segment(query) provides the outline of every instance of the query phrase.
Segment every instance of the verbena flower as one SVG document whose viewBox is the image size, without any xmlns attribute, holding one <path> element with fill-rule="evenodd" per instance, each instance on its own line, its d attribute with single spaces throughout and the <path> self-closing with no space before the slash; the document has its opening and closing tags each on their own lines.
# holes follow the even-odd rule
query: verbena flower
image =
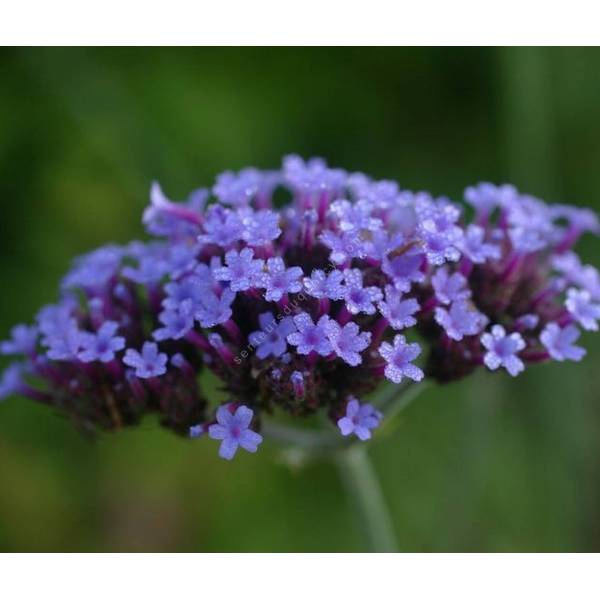
<svg viewBox="0 0 600 600">
<path fill-rule="evenodd" d="M 234 456 L 240 446 L 248 452 L 256 452 L 258 446 L 262 441 L 262 436 L 249 428 L 253 417 L 253 411 L 245 406 L 240 406 L 235 409 L 232 405 L 224 405 L 219 408 L 216 413 L 216 417 L 217 423 L 210 426 L 208 430 L 209 437 L 216 440 L 221 440 L 219 452 L 219 456 L 230 461 Z"/>
<path fill-rule="evenodd" d="M 167 355 L 158 351 L 158 347 L 155 343 L 149 342 L 145 342 L 141 353 L 134 349 L 128 348 L 123 358 L 123 362 L 134 369 L 136 377 L 146 379 L 163 375 L 166 371 Z"/>
<path fill-rule="evenodd" d="M 482 344 L 487 350 L 484 356 L 484 364 L 493 371 L 502 366 L 514 377 L 524 370 L 524 362 L 516 355 L 525 348 L 526 344 L 522 337 L 519 333 L 514 333 L 507 335 L 505 329 L 500 325 L 494 325 L 491 330 L 491 333 L 484 333 L 481 337 Z"/>
<path fill-rule="evenodd" d="M 378 427 L 383 416 L 370 404 L 366 403 L 362 404 L 354 396 L 349 396 L 348 402 L 346 406 L 345 415 L 338 420 L 337 424 L 343 437 L 353 434 L 363 441 L 370 439 L 372 434 L 370 431 Z"/>
<path fill-rule="evenodd" d="M 250 344 L 256 347 L 257 358 L 264 359 L 270 356 L 279 357 L 283 355 L 287 349 L 287 336 L 295 331 L 296 327 L 291 317 L 285 317 L 277 322 L 271 312 L 267 312 L 259 315 L 258 319 L 261 330 L 250 333 L 249 338 Z"/>
<path fill-rule="evenodd" d="M 142 221 L 153 240 L 101 247 L 77 259 L 61 283 L 58 303 L 41 309 L 33 325 L 17 325 L 0 345 L 0 354 L 18 356 L 0 379 L 0 399 L 16 393 L 57 408 L 86 430 L 113 429 L 137 424 L 149 413 L 158 413 L 161 424 L 185 436 L 220 439 L 222 457 L 231 459 L 239 447 L 252 452 L 259 448 L 262 422 L 278 409 L 298 418 L 321 410 L 343 434 L 366 440 L 383 417 L 376 407 L 361 400 L 385 380 L 416 385 L 425 377 L 442 383 L 458 379 L 483 366 L 493 370 L 503 368 L 514 376 L 535 362 L 581 360 L 586 351 L 576 344 L 581 330 L 596 331 L 600 317 L 600 274 L 594 266 L 583 263 L 573 248 L 584 232 L 600 233 L 598 217 L 588 209 L 547 204 L 508 185 L 479 184 L 464 191 L 469 210 L 447 198 L 401 189 L 394 181 L 376 181 L 363 174 L 330 168 L 323 160 L 289 156 L 276 172 L 251 168 L 221 174 L 210 189 L 196 189 L 184 202 L 172 202 L 154 182 Z M 212 372 L 227 396 L 220 408 L 203 393 L 204 372 Z M 280 208 L 273 196 L 283 188 L 290 200 Z"/>
</svg>

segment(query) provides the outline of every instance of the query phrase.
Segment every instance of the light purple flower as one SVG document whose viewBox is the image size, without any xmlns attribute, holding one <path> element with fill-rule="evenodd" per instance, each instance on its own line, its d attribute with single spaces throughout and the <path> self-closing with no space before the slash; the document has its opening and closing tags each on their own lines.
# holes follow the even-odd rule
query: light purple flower
<svg viewBox="0 0 600 600">
<path fill-rule="evenodd" d="M 325 325 L 324 329 L 328 339 L 334 352 L 347 363 L 352 366 L 356 366 L 362 362 L 360 354 L 369 344 L 371 339 L 371 332 L 360 332 L 358 325 L 353 322 L 349 322 L 342 327 L 337 321 L 330 319 Z"/>
<path fill-rule="evenodd" d="M 332 203 L 328 212 L 334 216 L 339 223 L 339 226 L 342 232 L 353 231 L 359 233 L 363 231 L 375 231 L 381 229 L 382 225 L 381 219 L 370 216 L 374 207 L 364 200 L 359 200 L 353 204 L 343 198 Z"/>
<path fill-rule="evenodd" d="M 38 331 L 37 327 L 20 324 L 15 326 L 11 330 L 11 339 L 4 341 L 0 343 L 0 354 L 7 355 L 16 355 L 21 354 L 26 355 L 30 355 L 34 353 L 37 345 Z"/>
<path fill-rule="evenodd" d="M 292 317 L 285 317 L 277 322 L 271 313 L 266 312 L 259 315 L 259 322 L 261 329 L 250 334 L 248 339 L 251 345 L 256 346 L 256 354 L 258 358 L 264 359 L 269 356 L 278 357 L 284 354 L 287 348 L 287 344 L 286 340 L 287 336 L 297 330 Z"/>
<path fill-rule="evenodd" d="M 23 378 L 23 376 L 26 371 L 26 367 L 24 363 L 12 363 L 5 369 L 0 378 L 0 401 L 1 401 L 14 394 L 23 394 L 25 385 Z"/>
<path fill-rule="evenodd" d="M 206 426 L 203 424 L 196 424 L 198 425 L 191 426 L 189 429 L 188 433 L 190 438 L 192 439 L 196 439 L 200 437 L 206 433 Z"/>
<path fill-rule="evenodd" d="M 563 274 L 567 281 L 589 291 L 594 300 L 600 300 L 600 274 L 596 268 L 590 265 L 582 265 L 578 256 L 573 251 L 551 257 L 551 261 L 554 268 Z"/>
<path fill-rule="evenodd" d="M 290 380 L 295 396 L 299 398 L 303 398 L 306 392 L 306 389 L 304 375 L 300 371 L 294 370 L 290 376 Z"/>
<path fill-rule="evenodd" d="M 380 301 L 383 297 L 381 290 L 377 287 L 373 286 L 363 287 L 363 278 L 362 271 L 358 269 L 346 269 L 344 272 L 344 279 L 345 283 L 344 290 L 344 299 L 348 310 L 355 315 L 360 313 L 373 314 L 376 312 L 376 303 Z"/>
<path fill-rule="evenodd" d="M 176 244 L 170 248 L 165 261 L 168 267 L 168 273 L 172 279 L 177 279 L 187 273 L 191 272 L 198 264 L 196 257 L 198 253 L 198 246 L 187 244 Z"/>
<path fill-rule="evenodd" d="M 262 246 L 268 244 L 280 236 L 281 232 L 279 225 L 280 216 L 276 212 L 269 210 L 262 210 L 250 213 L 241 220 L 244 227 L 243 238 L 250 246 Z"/>
<path fill-rule="evenodd" d="M 347 232 L 340 234 L 327 230 L 322 233 L 319 237 L 320 241 L 331 250 L 330 256 L 330 260 L 337 265 L 341 265 L 353 258 L 365 258 L 368 253 L 368 245 L 354 232 Z"/>
<path fill-rule="evenodd" d="M 349 396 L 348 402 L 346 406 L 346 415 L 337 421 L 338 428 L 343 436 L 348 436 L 353 434 L 364 442 L 372 437 L 371 429 L 372 430 L 378 427 L 383 417 L 384 416 L 370 404 L 366 403 L 361 404 L 354 396 Z"/>
<path fill-rule="evenodd" d="M 217 280 L 230 282 L 230 288 L 234 291 L 243 291 L 255 287 L 261 276 L 264 265 L 264 260 L 260 259 L 254 259 L 254 251 L 249 248 L 245 248 L 238 253 L 235 249 L 228 251 L 225 256 L 225 262 L 227 266 L 218 268 L 214 270 L 214 275 Z"/>
<path fill-rule="evenodd" d="M 81 332 L 78 327 L 76 320 L 72 317 L 65 325 L 63 329 L 48 334 L 41 342 L 48 347 L 47 356 L 54 360 L 67 361 L 77 358 L 81 345 Z"/>
<path fill-rule="evenodd" d="M 455 301 L 469 299 L 472 291 L 467 288 L 467 280 L 462 274 L 457 272 L 450 274 L 446 267 L 437 270 L 435 274 L 432 276 L 431 280 L 437 300 L 443 304 L 450 304 Z"/>
<path fill-rule="evenodd" d="M 385 257 L 382 266 L 383 272 L 390 277 L 394 286 L 401 292 L 408 292 L 411 288 L 413 283 L 417 283 L 423 281 L 425 277 L 421 269 L 425 257 L 423 253 L 418 251 L 409 251 L 397 256 L 390 257 Z"/>
<path fill-rule="evenodd" d="M 323 315 L 315 325 L 308 313 L 302 312 L 293 318 L 298 331 L 288 335 L 287 340 L 289 344 L 297 347 L 296 350 L 299 354 L 307 355 L 314 351 L 319 355 L 326 356 L 332 352 L 332 346 L 326 335 L 325 328 L 330 319 L 327 315 Z"/>
<path fill-rule="evenodd" d="M 232 310 L 231 306 L 237 294 L 229 288 L 225 288 L 221 292 L 218 296 L 214 291 L 210 291 L 203 294 L 200 301 L 200 305 L 196 310 L 195 316 L 202 327 L 210 328 L 228 321 L 232 315 Z"/>
<path fill-rule="evenodd" d="M 344 297 L 344 288 L 342 284 L 343 278 L 343 273 L 336 268 L 327 274 L 322 270 L 314 269 L 310 277 L 303 278 L 304 289 L 311 296 L 320 299 L 328 298 L 332 300 L 338 300 Z"/>
<path fill-rule="evenodd" d="M 449 310 L 439 307 L 435 309 L 435 319 L 439 325 L 443 327 L 448 337 L 456 341 L 462 340 L 464 336 L 469 336 L 478 334 L 487 323 L 487 317 L 475 309 L 466 300 L 459 300 L 452 303 Z"/>
<path fill-rule="evenodd" d="M 80 341 L 81 349 L 78 354 L 78 358 L 83 362 L 87 362 L 98 361 L 106 363 L 112 361 L 115 357 L 115 353 L 121 350 L 125 347 L 125 337 L 115 335 L 119 327 L 119 323 L 112 321 L 106 321 L 101 326 L 96 333 L 81 332 L 80 337 Z"/>
<path fill-rule="evenodd" d="M 122 276 L 141 285 L 146 285 L 158 283 L 169 271 L 169 266 L 165 259 L 161 259 L 156 256 L 148 255 L 150 256 L 143 256 L 139 261 L 137 267 L 127 266 L 122 269 Z"/>
<path fill-rule="evenodd" d="M 62 279 L 61 286 L 64 289 L 71 289 L 79 287 L 84 289 L 93 291 L 102 289 L 118 272 L 124 255 L 124 248 L 114 245 L 108 245 L 80 256 L 74 260 L 73 266 L 69 273 Z"/>
<path fill-rule="evenodd" d="M 529 313 L 521 316 L 517 318 L 515 322 L 515 326 L 523 330 L 531 330 L 535 329 L 538 325 L 540 320 L 539 315 L 533 313 Z"/>
<path fill-rule="evenodd" d="M 343 170 L 329 168 L 324 160 L 320 158 L 313 158 L 305 161 L 297 155 L 289 155 L 284 158 L 282 168 L 284 180 L 294 189 L 304 196 L 314 195 L 341 190 L 345 182 L 347 174 Z"/>
<path fill-rule="evenodd" d="M 203 224 L 204 233 L 198 236 L 198 241 L 203 244 L 215 244 L 224 248 L 229 247 L 236 242 L 242 239 L 244 234 L 244 228 L 241 217 L 235 212 L 220 205 L 216 204 L 208 207 Z"/>
<path fill-rule="evenodd" d="M 171 202 L 164 194 L 158 182 L 153 182 L 151 187 L 150 196 L 151 203 L 145 210 L 143 214 L 143 222 L 149 232 L 156 235 L 179 237 L 186 235 L 193 235 L 197 230 L 201 219 L 200 215 L 208 196 L 207 190 L 200 189 L 190 194 L 187 203 L 182 204 Z"/>
<path fill-rule="evenodd" d="M 160 312 L 159 319 L 163 326 L 152 333 L 155 340 L 160 341 L 171 339 L 181 339 L 193 328 L 195 311 L 191 300 L 188 299 L 182 302 L 177 309 L 170 309 Z"/>
<path fill-rule="evenodd" d="M 586 290 L 578 290 L 574 288 L 570 288 L 567 292 L 567 297 L 565 304 L 569 312 L 585 330 L 594 331 L 598 331 L 598 326 L 597 322 L 600 318 L 600 304 L 593 304 L 591 294 Z"/>
<path fill-rule="evenodd" d="M 264 172 L 254 168 L 246 168 L 236 173 L 229 171 L 224 172 L 217 176 L 216 182 L 212 189 L 213 193 L 222 203 L 237 207 L 241 207 L 249 205 L 251 201 L 259 195 L 269 195 L 276 184 L 278 179 L 278 174 L 275 172 Z"/>
<path fill-rule="evenodd" d="M 479 216 L 486 218 L 490 215 L 495 208 L 507 203 L 507 201 L 519 195 L 517 191 L 512 185 L 504 185 L 498 186 L 484 182 L 477 185 L 466 188 L 464 195 L 465 200 L 475 208 Z"/>
<path fill-rule="evenodd" d="M 216 415 L 217 423 L 210 426 L 208 430 L 210 439 L 222 440 L 219 451 L 219 456 L 227 460 L 231 460 L 235 455 L 240 446 L 247 451 L 253 453 L 257 451 L 257 447 L 261 443 L 263 439 L 261 435 L 250 429 L 250 425 L 254 414 L 252 410 L 245 406 L 240 406 L 232 413 L 229 403 L 218 408 Z"/>
<path fill-rule="evenodd" d="M 276 257 L 267 259 L 266 268 L 266 272 L 262 275 L 261 282 L 261 287 L 266 287 L 265 298 L 268 301 L 278 301 L 287 293 L 295 293 L 300 291 L 302 287 L 300 279 L 303 273 L 302 269 L 297 266 L 291 267 L 286 269 L 284 261 L 281 257 Z"/>
<path fill-rule="evenodd" d="M 192 306 L 198 306 L 204 294 L 210 291 L 210 283 L 197 275 L 190 275 L 176 282 L 170 282 L 165 285 L 165 291 L 167 295 L 162 304 L 165 309 L 172 310 L 177 310 L 182 303 L 187 301 L 191 302 Z"/>
<path fill-rule="evenodd" d="M 552 322 L 547 324 L 540 336 L 540 340 L 547 350 L 552 358 L 558 361 L 572 360 L 573 361 L 579 361 L 585 356 L 586 352 L 584 348 L 574 345 L 581 334 L 575 325 L 570 325 L 562 329 L 556 323 Z"/>
<path fill-rule="evenodd" d="M 457 247 L 461 242 L 462 238 L 462 230 L 457 227 L 452 227 L 449 231 L 440 230 L 435 220 L 431 219 L 427 219 L 420 224 L 420 235 L 423 241 L 428 262 L 433 265 L 440 265 L 448 261 L 455 262 L 460 258 L 460 253 Z"/>
<path fill-rule="evenodd" d="M 385 301 L 380 301 L 378 306 L 381 313 L 394 329 L 399 330 L 415 325 L 417 321 L 413 315 L 420 310 L 420 304 L 414 298 L 402 299 L 402 293 L 397 290 L 392 286 L 387 285 L 385 289 Z"/>
<path fill-rule="evenodd" d="M 415 343 L 406 343 L 406 339 L 403 335 L 399 334 L 394 337 L 393 345 L 387 342 L 383 342 L 379 348 L 379 353 L 387 362 L 384 373 L 386 377 L 395 383 L 400 383 L 405 377 L 418 382 L 423 379 L 424 375 L 422 370 L 411 362 L 420 355 L 421 351 L 419 344 Z"/>
<path fill-rule="evenodd" d="M 501 254 L 500 249 L 496 244 L 485 243 L 485 231 L 480 225 L 470 224 L 467 228 L 464 237 L 460 246 L 462 253 L 470 259 L 473 263 L 478 264 L 484 263 L 488 260 L 495 260 L 499 259 Z"/>
<path fill-rule="evenodd" d="M 135 376 L 139 378 L 150 378 L 160 376 L 166 373 L 167 355 L 158 351 L 158 346 L 152 342 L 144 342 L 141 353 L 134 349 L 128 348 L 122 361 L 127 365 L 135 369 Z"/>
<path fill-rule="evenodd" d="M 514 377 L 524 370 L 524 363 L 517 356 L 518 352 L 524 349 L 526 345 L 522 337 L 519 333 L 514 333 L 507 335 L 505 329 L 500 325 L 494 325 L 491 330 L 491 333 L 484 333 L 481 337 L 482 344 L 487 350 L 483 360 L 485 364 L 490 370 L 495 370 L 502 366 Z"/>
</svg>

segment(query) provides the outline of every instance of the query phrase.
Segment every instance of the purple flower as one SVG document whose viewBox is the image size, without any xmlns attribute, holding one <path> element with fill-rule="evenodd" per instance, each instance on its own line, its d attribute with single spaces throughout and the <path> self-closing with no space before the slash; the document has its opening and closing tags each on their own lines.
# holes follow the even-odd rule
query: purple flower
<svg viewBox="0 0 600 600">
<path fill-rule="evenodd" d="M 289 344 L 297 347 L 296 349 L 299 354 L 307 355 L 314 351 L 319 355 L 326 356 L 332 352 L 332 346 L 326 335 L 326 326 L 330 319 L 327 315 L 323 315 L 319 320 L 317 324 L 314 324 L 309 314 L 302 312 L 293 318 L 298 331 L 288 335 L 287 340 Z"/>
<path fill-rule="evenodd" d="M 268 244 L 279 237 L 281 233 L 279 225 L 279 214 L 270 210 L 260 210 L 262 211 L 252 212 L 242 219 L 242 223 L 244 227 L 243 238 L 250 246 L 262 246 Z"/>
<path fill-rule="evenodd" d="M 284 181 L 303 196 L 309 196 L 315 194 L 321 194 L 325 192 L 332 192 L 340 190 L 344 185 L 346 178 L 346 173 L 340 169 L 332 169 L 327 167 L 327 163 L 322 158 L 313 158 L 306 161 L 295 155 L 285 156 L 283 163 L 283 173 Z"/>
<path fill-rule="evenodd" d="M 224 281 L 229 281 L 231 290 L 236 291 L 243 291 L 255 287 L 261 276 L 264 265 L 264 260 L 260 259 L 254 259 L 254 251 L 249 248 L 245 248 L 239 252 L 231 250 L 226 253 L 225 258 L 226 267 L 221 267 L 214 270 L 214 275 L 217 280 Z"/>
<path fill-rule="evenodd" d="M 306 388 L 304 379 L 304 375 L 298 370 L 292 372 L 290 376 L 290 380 L 294 393 L 297 398 L 301 398 L 305 396 Z"/>
<path fill-rule="evenodd" d="M 337 321 L 331 319 L 326 322 L 324 329 L 328 339 L 334 352 L 348 364 L 352 366 L 356 366 L 362 362 L 360 354 L 369 344 L 371 339 L 371 332 L 360 332 L 358 325 L 352 321 L 342 327 Z"/>
<path fill-rule="evenodd" d="M 252 410 L 245 406 L 240 406 L 232 413 L 230 404 L 219 407 L 216 414 L 217 424 L 214 424 L 209 427 L 209 437 L 216 440 L 222 440 L 219 451 L 219 456 L 227 460 L 231 460 L 235 455 L 240 446 L 247 451 L 253 453 L 257 451 L 257 447 L 263 440 L 262 436 L 249 428 L 254 414 Z"/>
<path fill-rule="evenodd" d="M 206 426 L 203 424 L 196 424 L 198 425 L 194 425 L 189 428 L 188 434 L 191 439 L 196 439 L 202 436 L 206 431 Z"/>
<path fill-rule="evenodd" d="M 567 280 L 571 283 L 589 291 L 594 300 L 600 300 L 600 274 L 597 269 L 590 265 L 582 265 L 578 256 L 573 251 L 551 257 L 552 266 L 558 271 L 562 273 Z"/>
<path fill-rule="evenodd" d="M 336 421 L 342 435 L 346 436 L 353 434 L 361 440 L 365 441 L 371 438 L 371 430 L 377 428 L 384 416 L 370 404 L 366 403 L 362 404 L 353 396 L 349 396 L 345 416 Z"/>
<path fill-rule="evenodd" d="M 81 332 L 78 327 L 76 321 L 73 317 L 63 328 L 47 335 L 41 342 L 48 347 L 47 356 L 54 360 L 67 361 L 77 358 L 81 345 Z"/>
<path fill-rule="evenodd" d="M 235 212 L 220 205 L 212 205 L 207 210 L 203 225 L 204 233 L 198 236 L 198 242 L 205 244 L 214 244 L 226 248 L 243 238 L 244 228 L 240 216 Z"/>
<path fill-rule="evenodd" d="M 69 273 L 63 278 L 61 286 L 64 289 L 70 289 L 79 287 L 85 290 L 95 291 L 103 288 L 111 278 L 115 277 L 120 267 L 124 254 L 123 248 L 115 245 L 108 245 L 86 254 L 75 259 L 73 267 Z"/>
<path fill-rule="evenodd" d="M 266 312 L 259 315 L 259 322 L 261 329 L 250 334 L 248 339 L 251 345 L 256 347 L 256 353 L 259 359 L 264 359 L 269 356 L 278 357 L 285 353 L 287 346 L 286 337 L 297 330 L 292 317 L 286 317 L 277 322 L 271 313 Z"/>
<path fill-rule="evenodd" d="M 395 383 L 399 383 L 406 377 L 417 382 L 421 381 L 424 376 L 423 371 L 418 367 L 410 363 L 421 354 L 421 349 L 418 343 L 406 343 L 406 339 L 403 335 L 399 334 L 394 337 L 393 345 L 387 342 L 383 342 L 379 348 L 379 353 L 387 362 L 384 373 L 386 377 Z"/>
<path fill-rule="evenodd" d="M 425 257 L 423 253 L 416 251 L 409 251 L 405 253 L 391 258 L 385 257 L 382 266 L 383 272 L 390 277 L 394 286 L 401 292 L 408 292 L 411 288 L 412 284 L 420 282 L 424 280 L 425 276 L 421 269 Z"/>
<path fill-rule="evenodd" d="M 468 336 L 475 335 L 480 332 L 487 323 L 487 318 L 481 313 L 476 310 L 465 300 L 459 300 L 452 303 L 449 310 L 439 307 L 435 309 L 435 319 L 439 325 L 443 327 L 448 337 L 456 341 L 462 340 L 464 336 Z"/>
<path fill-rule="evenodd" d="M 383 298 L 383 294 L 379 288 L 373 286 L 367 287 L 363 287 L 363 278 L 362 271 L 358 269 L 345 269 L 344 274 L 345 285 L 344 288 L 344 299 L 348 310 L 354 315 L 359 313 L 372 314 L 376 312 L 375 304 Z"/>
<path fill-rule="evenodd" d="M 524 363 L 515 355 L 525 348 L 526 344 L 522 337 L 519 333 L 514 333 L 507 335 L 505 329 L 500 325 L 494 325 L 490 333 L 484 333 L 481 337 L 482 344 L 487 350 L 483 360 L 485 364 L 490 370 L 495 370 L 502 366 L 514 377 L 524 370 Z"/>
<path fill-rule="evenodd" d="M 496 260 L 500 258 L 500 248 L 496 245 L 484 242 L 485 234 L 485 230 L 479 225 L 472 224 L 467 227 L 464 237 L 460 246 L 462 253 L 468 257 L 473 263 L 478 264 L 484 263 L 488 260 Z"/>
<path fill-rule="evenodd" d="M 471 295 L 471 291 L 466 287 L 467 281 L 463 275 L 457 272 L 450 275 L 445 267 L 438 269 L 431 279 L 437 300 L 443 304 L 450 304 L 455 301 L 468 299 Z"/>
<path fill-rule="evenodd" d="M 126 352 L 122 362 L 135 369 L 135 376 L 139 378 L 150 378 L 160 376 L 166 373 L 167 355 L 158 351 L 158 346 L 152 342 L 144 342 L 141 354 L 136 350 L 129 348 Z"/>
<path fill-rule="evenodd" d="M 303 283 L 307 293 L 312 296 L 319 299 L 323 299 L 327 298 L 333 300 L 338 300 L 344 297 L 344 289 L 342 282 L 344 277 L 342 272 L 336 269 L 326 274 L 324 270 L 314 269 L 310 277 L 303 278 Z"/>
<path fill-rule="evenodd" d="M 344 199 L 334 201 L 330 206 L 329 213 L 337 218 L 339 222 L 339 226 L 342 231 L 354 231 L 358 233 L 365 231 L 375 231 L 381 229 L 382 225 L 381 219 L 372 217 L 371 215 L 373 208 L 371 204 L 363 200 L 358 200 L 356 204 Z"/>
<path fill-rule="evenodd" d="M 392 286 L 387 285 L 385 289 L 385 301 L 380 301 L 378 306 L 381 313 L 394 329 L 399 330 L 415 325 L 417 321 L 413 315 L 420 310 L 420 304 L 412 297 L 402 301 L 402 293 L 397 290 Z"/>
<path fill-rule="evenodd" d="M 552 322 L 547 324 L 540 336 L 540 340 L 547 350 L 552 358 L 558 361 L 572 360 L 573 361 L 580 361 L 587 352 L 584 348 L 574 345 L 574 342 L 579 338 L 580 333 L 576 326 L 570 325 L 562 329 L 556 323 Z"/>
<path fill-rule="evenodd" d="M 460 258 L 460 253 L 457 247 L 460 243 L 462 239 L 462 230 L 455 226 L 447 228 L 441 228 L 439 223 L 433 219 L 425 219 L 420 226 L 420 234 L 424 243 L 426 256 L 429 263 L 433 265 L 440 265 L 448 261 L 455 262 Z"/>
<path fill-rule="evenodd" d="M 349 260 L 353 258 L 365 258 L 367 255 L 367 245 L 355 232 L 347 232 L 340 235 L 328 230 L 319 235 L 321 242 L 331 250 L 330 256 L 330 260 L 337 265 L 341 265 Z"/>
<path fill-rule="evenodd" d="M 181 339 L 193 328 L 194 322 L 194 308 L 191 300 L 186 300 L 181 303 L 177 309 L 169 309 L 161 312 L 159 316 L 159 321 L 163 324 L 162 328 L 156 329 L 153 333 L 154 340 L 161 341 L 171 339 Z"/>
<path fill-rule="evenodd" d="M 172 310 L 177 310 L 182 303 L 188 301 L 194 306 L 199 305 L 204 294 L 210 290 L 210 282 L 208 283 L 203 279 L 197 275 L 190 275 L 178 281 L 167 283 L 164 288 L 167 295 L 161 304 L 165 309 Z"/>
<path fill-rule="evenodd" d="M 213 193 L 222 203 L 237 207 L 241 207 L 249 205 L 252 200 L 259 196 L 269 196 L 280 178 L 277 172 L 263 172 L 254 168 L 246 168 L 236 173 L 229 171 L 222 173 L 217 177 L 216 182 L 212 189 Z"/>
<path fill-rule="evenodd" d="M 197 246 L 188 244 L 177 244 L 170 248 L 166 259 L 166 263 L 168 268 L 168 273 L 172 279 L 177 279 L 187 273 L 191 272 L 198 265 L 196 258 L 198 251 Z"/>
<path fill-rule="evenodd" d="M 143 222 L 149 232 L 157 235 L 179 237 L 196 232 L 201 219 L 200 215 L 208 196 L 207 190 L 196 190 L 189 198 L 187 204 L 180 204 L 174 203 L 167 199 L 158 183 L 153 182 L 151 187 L 150 196 L 151 204 L 145 210 L 143 216 Z"/>
<path fill-rule="evenodd" d="M 504 204 L 509 200 L 517 196 L 517 191 L 512 185 L 504 185 L 498 186 L 484 182 L 466 189 L 464 195 L 466 201 L 474 207 L 478 214 L 483 218 L 487 218 L 493 211 L 497 207 Z"/>
<path fill-rule="evenodd" d="M 566 219 L 569 223 L 570 228 L 580 233 L 587 231 L 596 234 L 600 234 L 600 221 L 597 214 L 592 210 L 585 208 L 561 204 L 556 204 L 551 207 L 551 213 L 554 219 Z"/>
<path fill-rule="evenodd" d="M 585 330 L 594 331 L 598 331 L 598 326 L 597 322 L 600 318 L 600 304 L 593 304 L 591 294 L 586 290 L 578 290 L 574 288 L 570 288 L 567 292 L 567 297 L 565 304 L 569 312 Z"/>
<path fill-rule="evenodd" d="M 119 323 L 112 321 L 106 321 L 101 326 L 96 333 L 81 332 L 80 337 L 80 341 L 81 349 L 78 354 L 78 358 L 84 362 L 100 361 L 106 363 L 112 361 L 115 357 L 115 353 L 121 350 L 125 347 L 125 338 L 115 335 L 119 327 Z"/>
<path fill-rule="evenodd" d="M 5 369 L 0 378 L 0 401 L 1 401 L 14 394 L 21 394 L 25 395 L 27 386 L 24 381 L 23 376 L 28 369 L 25 363 L 12 363 Z"/>
<path fill-rule="evenodd" d="M 523 330 L 531 330 L 535 329 L 538 325 L 540 320 L 538 315 L 533 313 L 528 313 L 518 317 L 515 322 L 515 326 Z"/>
<path fill-rule="evenodd" d="M 228 321 L 232 315 L 232 310 L 231 306 L 236 296 L 235 292 L 229 288 L 225 288 L 219 295 L 212 291 L 207 292 L 201 297 L 200 304 L 196 311 L 195 315 L 202 327 L 210 328 Z"/>
<path fill-rule="evenodd" d="M 11 339 L 0 343 L 0 354 L 9 355 L 16 355 L 20 354 L 27 355 L 31 355 L 35 353 L 38 335 L 38 329 L 34 326 L 29 326 L 22 324 L 14 326 L 11 330 Z"/>
<path fill-rule="evenodd" d="M 139 261 L 137 267 L 127 266 L 122 269 L 122 276 L 141 285 L 146 285 L 158 283 L 169 271 L 169 266 L 166 261 L 155 256 L 143 256 Z"/>
<path fill-rule="evenodd" d="M 262 276 L 261 287 L 266 287 L 265 299 L 268 301 L 278 301 L 287 293 L 295 293 L 300 291 L 302 287 L 300 280 L 303 273 L 301 268 L 296 266 L 292 267 L 286 269 L 283 259 L 279 257 L 275 257 L 267 260 L 266 267 L 266 273 Z"/>
</svg>

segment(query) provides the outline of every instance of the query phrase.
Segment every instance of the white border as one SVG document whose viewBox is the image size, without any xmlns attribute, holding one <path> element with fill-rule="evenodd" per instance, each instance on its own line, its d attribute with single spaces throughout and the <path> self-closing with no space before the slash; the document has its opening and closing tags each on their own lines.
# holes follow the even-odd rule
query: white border
<svg viewBox="0 0 600 600">
<path fill-rule="evenodd" d="M 377 598 L 467 600 L 514 600 L 538 598 L 553 600 L 597 598 L 600 587 L 597 576 L 600 558 L 591 554 L 453 554 L 394 554 L 377 555 L 345 554 L 204 554 L 120 554 L 73 555 L 4 555 L 0 560 L 3 596 L 12 599 L 31 598 L 49 600 L 100 600 L 130 598 L 146 600 L 173 598 L 193 598 L 213 600 L 253 600 L 373 599 Z"/>
<path fill-rule="evenodd" d="M 3 45 L 344 45 L 538 45 L 558 44 L 589 45 L 600 42 L 597 2 L 578 0 L 555 2 L 547 0 L 370 0 L 366 2 L 346 0 L 172 0 L 168 2 L 152 0 L 104 0 L 100 2 L 73 0 L 21 0 L 3 3 L 0 21 L 0 40 Z"/>
</svg>

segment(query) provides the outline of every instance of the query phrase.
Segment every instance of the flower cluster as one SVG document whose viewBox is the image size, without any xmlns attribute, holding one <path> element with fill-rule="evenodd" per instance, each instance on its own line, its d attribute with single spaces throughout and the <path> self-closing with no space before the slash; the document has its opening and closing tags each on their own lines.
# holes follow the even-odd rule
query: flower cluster
<svg viewBox="0 0 600 600">
<path fill-rule="evenodd" d="M 593 211 L 562 205 L 549 205 L 508 185 L 480 184 L 465 191 L 467 207 L 426 193 L 403 190 L 393 181 L 375 181 L 362 174 L 329 168 L 323 160 L 288 156 L 278 171 L 245 170 L 220 174 L 211 190 L 198 189 L 184 202 L 172 203 L 155 183 L 142 220 L 153 241 L 105 246 L 77 259 L 62 283 L 59 303 L 41 309 L 33 326 L 17 325 L 0 352 L 24 356 L 22 361 L 10 365 L 0 380 L 0 398 L 15 392 L 55 407 L 85 430 L 112 429 L 137 423 L 147 412 L 159 413 L 162 424 L 180 433 L 220 440 L 220 456 L 230 460 L 240 448 L 254 453 L 261 442 L 261 419 L 279 409 L 297 417 L 324 410 L 343 435 L 367 439 L 383 417 L 376 408 L 358 399 L 376 388 L 382 380 L 419 382 L 426 376 L 442 383 L 462 377 L 480 366 L 517 375 L 529 364 L 549 360 L 580 360 L 586 352 L 576 344 L 581 329 L 596 331 L 600 317 L 600 275 L 593 266 L 583 265 L 572 249 L 582 233 L 600 233 L 600 224 Z M 225 405 L 212 406 L 200 386 L 202 371 L 211 370 L 229 397 Z"/>
</svg>

